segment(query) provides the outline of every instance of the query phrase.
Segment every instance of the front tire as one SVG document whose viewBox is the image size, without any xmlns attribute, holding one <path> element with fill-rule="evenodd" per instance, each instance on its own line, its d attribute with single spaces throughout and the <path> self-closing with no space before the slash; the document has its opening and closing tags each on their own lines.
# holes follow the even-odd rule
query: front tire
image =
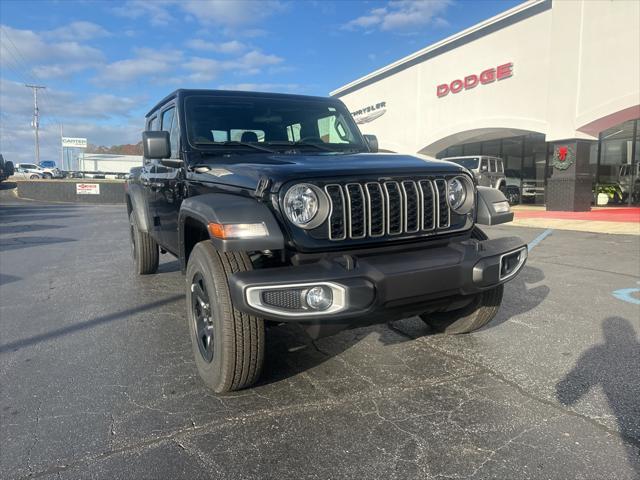
<svg viewBox="0 0 640 480">
<path fill-rule="evenodd" d="M 252 266 L 249 258 L 245 253 L 235 252 L 218 252 L 210 241 L 206 240 L 197 244 L 190 254 L 186 274 L 186 297 L 188 313 L 187 318 L 194 356 L 198 372 L 207 386 L 217 393 L 226 393 L 246 388 L 254 384 L 259 378 L 264 360 L 265 342 L 265 328 L 263 319 L 238 311 L 233 304 L 230 296 L 228 279 L 233 273 L 251 270 Z"/>
<path fill-rule="evenodd" d="M 135 213 L 132 211 L 129 215 L 131 249 L 136 273 L 140 275 L 152 274 L 157 272 L 159 261 L 159 247 L 155 240 L 147 233 L 140 231 Z"/>
</svg>

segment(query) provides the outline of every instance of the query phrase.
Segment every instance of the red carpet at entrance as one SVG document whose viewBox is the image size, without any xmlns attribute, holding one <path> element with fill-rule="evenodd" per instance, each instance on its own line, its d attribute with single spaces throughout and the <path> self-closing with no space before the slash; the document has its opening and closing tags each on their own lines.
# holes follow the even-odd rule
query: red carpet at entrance
<svg viewBox="0 0 640 480">
<path fill-rule="evenodd" d="M 640 208 L 634 207 L 622 207 L 618 208 L 600 208 L 592 210 L 589 212 L 567 212 L 536 210 L 515 210 L 515 219 L 536 218 L 563 219 L 570 220 L 585 220 L 600 221 L 623 222 L 640 222 Z"/>
</svg>

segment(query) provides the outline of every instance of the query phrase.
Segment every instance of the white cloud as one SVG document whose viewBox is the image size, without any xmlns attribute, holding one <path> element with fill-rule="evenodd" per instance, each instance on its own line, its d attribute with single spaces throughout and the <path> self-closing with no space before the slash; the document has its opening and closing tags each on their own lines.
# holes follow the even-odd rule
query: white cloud
<svg viewBox="0 0 640 480">
<path fill-rule="evenodd" d="M 183 67 L 192 72 L 186 79 L 192 83 L 204 83 L 209 82 L 215 79 L 224 72 L 228 72 L 236 74 L 253 75 L 261 73 L 264 68 L 277 65 L 283 62 L 282 58 L 275 55 L 266 54 L 257 50 L 252 50 L 235 59 L 223 61 L 209 58 L 197 57 L 193 57 L 187 62 L 183 64 Z"/>
<path fill-rule="evenodd" d="M 226 27 L 238 27 L 258 23 L 268 17 L 284 10 L 287 6 L 282 1 L 276 0 L 158 0 L 151 1 L 147 0 L 129 0 L 123 5 L 112 9 L 116 14 L 130 18 L 136 18 L 147 17 L 152 25 L 161 26 L 169 24 L 173 17 L 171 8 L 180 8 L 199 23 L 219 25 Z"/>
<path fill-rule="evenodd" d="M 73 41 L 78 40 L 88 40 L 96 38 L 105 37 L 111 35 L 108 31 L 99 25 L 86 21 L 76 21 L 62 27 L 50 31 L 44 32 L 45 36 L 53 40 L 69 40 Z"/>
<path fill-rule="evenodd" d="M 61 42 L 47 41 L 42 35 L 29 30 L 21 30 L 2 25 L 0 31 L 0 68 L 18 71 L 23 76 L 34 74 L 42 78 L 63 75 L 94 67 L 100 64 L 104 58 L 103 52 L 90 46 L 81 44 L 75 41 L 65 41 Z M 33 64 L 38 64 L 28 72 L 24 71 Z"/>
<path fill-rule="evenodd" d="M 405 31 L 415 29 L 429 25 L 442 26 L 448 24 L 442 15 L 450 4 L 451 0 L 393 0 L 388 2 L 385 7 L 372 9 L 366 14 L 356 18 L 343 25 L 343 29 L 352 30 L 362 29 L 367 30 L 378 29 L 382 31 Z"/>
<path fill-rule="evenodd" d="M 70 92 L 51 89 L 47 89 L 40 97 L 41 126 L 40 135 L 42 159 L 59 159 L 59 121 L 63 123 L 65 135 L 71 136 L 86 137 L 91 143 L 106 145 L 138 142 L 142 124 L 141 116 L 131 114 L 144 101 L 140 98 L 108 94 L 88 95 L 81 96 Z M 14 162 L 33 161 L 33 131 L 30 125 L 33 108 L 31 90 L 24 87 L 21 83 L 0 79 L 0 103 L 2 107 L 0 114 L 0 147 L 5 158 Z"/>
<path fill-rule="evenodd" d="M 186 45 L 191 48 L 197 50 L 228 54 L 237 54 L 245 51 L 248 47 L 243 43 L 235 40 L 219 43 L 209 42 L 198 38 L 188 41 Z"/>
<path fill-rule="evenodd" d="M 264 0 L 260 1 L 250 0 L 236 0 L 232 1 L 224 0 L 187 0 L 180 3 L 181 8 L 193 15 L 195 19 L 201 22 L 233 27 L 250 24 L 258 23 L 269 16 L 284 10 L 285 6 L 282 2 L 275 0 Z"/>
<path fill-rule="evenodd" d="M 148 48 L 136 48 L 134 51 L 135 57 L 116 61 L 103 66 L 94 79 L 94 83 L 107 85 L 127 83 L 144 76 L 149 79 L 155 81 L 161 80 L 163 75 L 173 70 L 178 63 L 183 59 L 183 53 L 179 50 L 172 49 L 168 50 L 155 50 Z"/>
<path fill-rule="evenodd" d="M 82 96 L 69 92 L 49 88 L 40 94 L 40 113 L 44 121 L 51 121 L 53 117 L 61 120 L 82 118 L 98 120 L 104 120 L 121 116 L 128 116 L 132 110 L 139 105 L 140 99 L 127 96 L 108 94 L 99 94 Z M 33 104 L 32 91 L 20 83 L 0 78 L 0 102 L 4 114 L 11 115 L 30 117 L 33 111 Z"/>
<path fill-rule="evenodd" d="M 146 17 L 153 26 L 165 26 L 171 21 L 172 16 L 167 7 L 175 2 L 167 0 L 157 0 L 153 1 L 143 0 L 129 0 L 124 5 L 112 8 L 112 11 L 118 15 L 128 18 L 135 19 L 142 17 Z"/>
</svg>

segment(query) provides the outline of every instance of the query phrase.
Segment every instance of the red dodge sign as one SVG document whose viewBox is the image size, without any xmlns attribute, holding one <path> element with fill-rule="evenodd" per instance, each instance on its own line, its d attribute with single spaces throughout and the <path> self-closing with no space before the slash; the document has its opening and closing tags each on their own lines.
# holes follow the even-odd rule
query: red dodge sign
<svg viewBox="0 0 640 480">
<path fill-rule="evenodd" d="M 490 68 L 483 71 L 478 75 L 472 74 L 464 77 L 464 79 L 457 79 L 447 84 L 441 84 L 437 86 L 437 97 L 443 97 L 450 93 L 454 94 L 464 90 L 470 89 L 475 87 L 479 84 L 485 84 L 511 77 L 513 74 L 513 62 L 508 62 L 510 63 L 503 64 L 495 68 Z"/>
</svg>

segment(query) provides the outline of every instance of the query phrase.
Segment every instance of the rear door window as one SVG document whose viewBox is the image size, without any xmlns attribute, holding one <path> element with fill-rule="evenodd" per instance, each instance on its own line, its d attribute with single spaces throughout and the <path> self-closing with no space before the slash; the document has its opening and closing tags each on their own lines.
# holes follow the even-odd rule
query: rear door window
<svg viewBox="0 0 640 480">
<path fill-rule="evenodd" d="M 496 164 L 496 160 L 494 159 L 490 159 L 489 162 L 489 169 L 490 173 L 496 173 L 497 171 Z"/>
<path fill-rule="evenodd" d="M 170 131 L 175 109 L 173 107 L 167 110 L 166 110 L 162 113 L 162 117 L 161 130 L 165 131 L 170 132 Z"/>
</svg>

